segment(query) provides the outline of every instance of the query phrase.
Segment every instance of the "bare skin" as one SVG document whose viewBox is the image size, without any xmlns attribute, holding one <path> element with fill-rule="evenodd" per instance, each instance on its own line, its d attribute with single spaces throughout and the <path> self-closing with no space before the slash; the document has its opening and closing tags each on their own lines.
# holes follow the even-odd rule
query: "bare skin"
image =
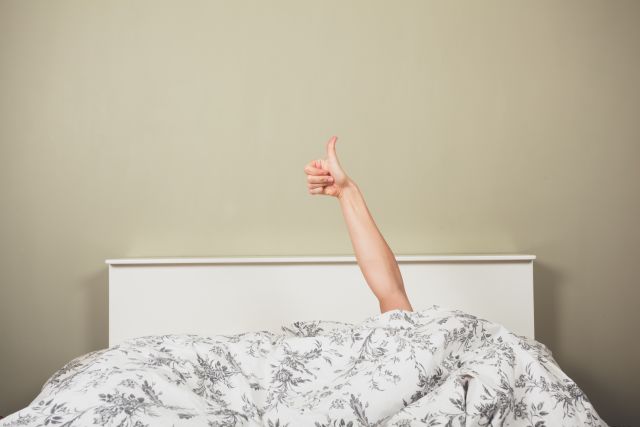
<svg viewBox="0 0 640 427">
<path fill-rule="evenodd" d="M 368 285 L 378 300 L 381 313 L 396 309 L 409 311 L 413 310 L 406 294 L 401 273 L 394 255 L 379 230 L 365 202 L 363 195 L 354 181 L 348 177 L 338 161 L 335 147 L 337 139 L 334 135 L 327 143 L 325 158 L 311 161 L 304 169 L 307 179 L 307 185 L 310 194 L 331 196 L 338 199 L 348 230 L 357 261 Z"/>
</svg>

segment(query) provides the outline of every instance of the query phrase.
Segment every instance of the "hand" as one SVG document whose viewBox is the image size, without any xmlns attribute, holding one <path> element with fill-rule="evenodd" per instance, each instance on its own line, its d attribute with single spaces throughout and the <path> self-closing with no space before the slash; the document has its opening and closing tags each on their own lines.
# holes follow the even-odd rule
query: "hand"
<svg viewBox="0 0 640 427">
<path fill-rule="evenodd" d="M 314 160 L 305 166 L 304 171 L 307 176 L 308 188 L 310 194 L 315 195 L 319 194 L 332 196 L 340 198 L 345 188 L 353 184 L 342 168 L 338 160 L 335 148 L 338 137 L 334 136 L 327 142 L 326 151 L 326 158 L 322 159 Z"/>
</svg>

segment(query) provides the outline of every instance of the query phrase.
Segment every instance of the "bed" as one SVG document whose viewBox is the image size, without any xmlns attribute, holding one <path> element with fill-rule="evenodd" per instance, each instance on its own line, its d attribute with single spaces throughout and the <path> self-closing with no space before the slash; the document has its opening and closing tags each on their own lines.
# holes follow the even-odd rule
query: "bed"
<svg viewBox="0 0 640 427">
<path fill-rule="evenodd" d="M 81 356 L 67 363 L 46 382 L 40 394 L 29 406 L 1 421 L 2 426 L 29 425 L 105 425 L 142 427 L 156 425 L 212 426 L 322 426 L 513 425 L 540 426 L 565 425 L 605 425 L 580 389 L 557 365 L 547 347 L 534 340 L 533 255 L 441 255 L 397 257 L 415 312 L 395 310 L 378 315 L 377 301 L 369 292 L 353 257 L 152 258 L 106 260 L 109 267 L 109 347 Z"/>
</svg>

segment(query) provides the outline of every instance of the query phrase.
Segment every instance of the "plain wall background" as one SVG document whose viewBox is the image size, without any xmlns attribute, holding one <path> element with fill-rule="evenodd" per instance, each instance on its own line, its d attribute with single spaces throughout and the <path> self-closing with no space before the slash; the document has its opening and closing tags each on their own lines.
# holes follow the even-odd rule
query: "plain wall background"
<svg viewBox="0 0 640 427">
<path fill-rule="evenodd" d="M 539 256 L 534 267 L 537 339 L 549 346 L 563 369 L 584 389 L 606 422 L 627 426 L 639 420 L 636 410 L 639 313 L 638 260 L 640 201 L 640 1 L 487 2 L 279 1 L 155 2 L 1 1 L 0 8 L 0 414 L 8 414 L 30 403 L 45 380 L 71 358 L 107 345 L 107 257 L 350 254 L 351 248 L 336 200 L 307 196 L 302 168 L 307 161 L 323 155 L 325 141 L 333 134 L 339 135 L 338 152 L 347 171 L 358 181 L 391 247 L 399 254 L 529 252 Z"/>
</svg>

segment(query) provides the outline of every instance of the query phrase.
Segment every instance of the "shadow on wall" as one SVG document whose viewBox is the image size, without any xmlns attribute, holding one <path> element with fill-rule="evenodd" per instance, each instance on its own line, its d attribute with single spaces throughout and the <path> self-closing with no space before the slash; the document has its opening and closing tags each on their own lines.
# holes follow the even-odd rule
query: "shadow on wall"
<svg viewBox="0 0 640 427">
<path fill-rule="evenodd" d="M 558 286 L 560 286 L 560 272 L 537 260 L 534 263 L 534 308 L 535 330 L 535 339 L 543 343 L 552 351 L 556 348 L 557 340 L 558 314 L 557 299 Z"/>
<path fill-rule="evenodd" d="M 103 267 L 91 273 L 82 283 L 86 296 L 87 306 L 86 322 L 87 326 L 86 330 L 85 347 L 90 351 L 101 349 L 108 347 L 108 268 Z"/>
</svg>

